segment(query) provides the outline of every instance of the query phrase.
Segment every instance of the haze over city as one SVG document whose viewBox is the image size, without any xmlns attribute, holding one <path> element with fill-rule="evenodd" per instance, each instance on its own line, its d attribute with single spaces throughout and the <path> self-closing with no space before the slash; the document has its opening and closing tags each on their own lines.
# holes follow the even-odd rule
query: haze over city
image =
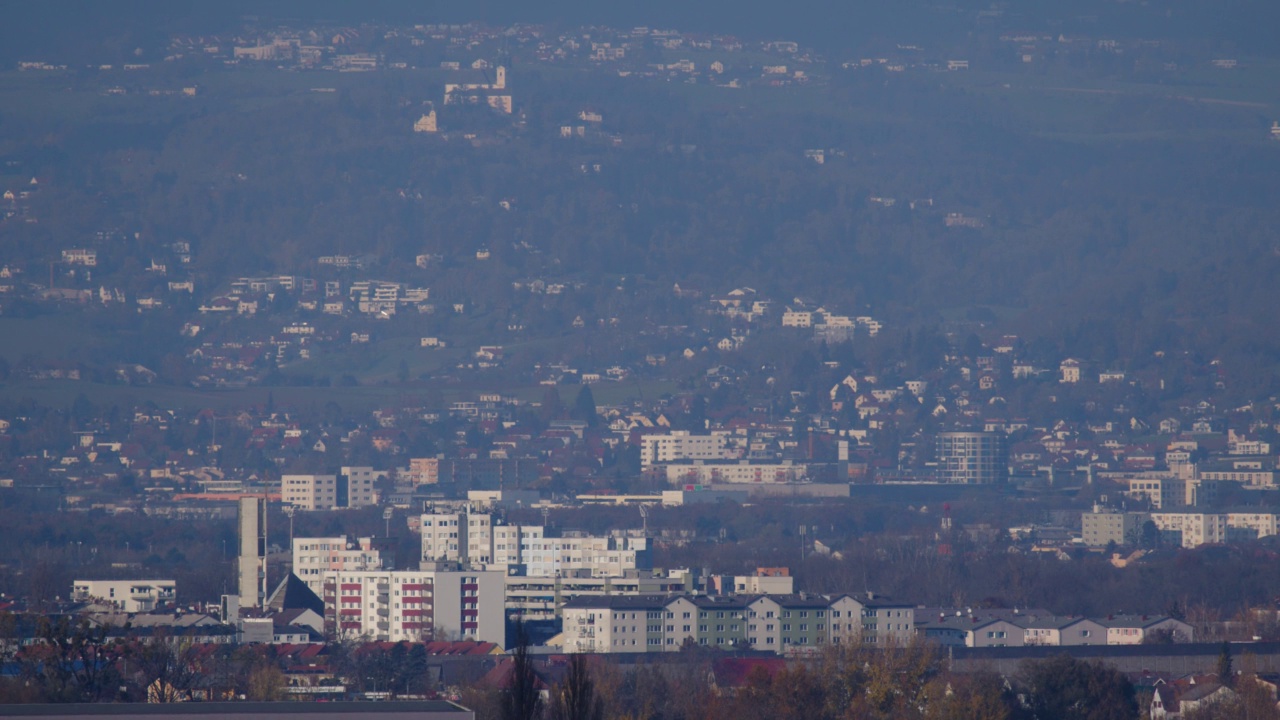
<svg viewBox="0 0 1280 720">
<path fill-rule="evenodd" d="M 451 718 L 1270 718 L 1280 716 L 1277 444 L 1280 440 L 1280 203 L 1280 59 L 1274 2 L 1166 0 L 728 3 L 446 2 L 6 2 L 0 2 L 0 542 L 0 716 L 109 714 L 267 716 L 313 712 Z"/>
</svg>

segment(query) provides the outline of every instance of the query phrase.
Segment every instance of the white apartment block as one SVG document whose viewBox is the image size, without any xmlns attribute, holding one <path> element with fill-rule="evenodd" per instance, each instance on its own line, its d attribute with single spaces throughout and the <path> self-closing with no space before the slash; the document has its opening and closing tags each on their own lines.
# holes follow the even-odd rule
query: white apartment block
<svg viewBox="0 0 1280 720">
<path fill-rule="evenodd" d="M 283 503 L 305 511 L 330 510 L 337 506 L 338 499 L 337 486 L 337 477 L 333 475 L 283 475 L 281 481 Z"/>
<path fill-rule="evenodd" d="M 1236 468 L 1238 469 L 1215 471 L 1200 471 L 1197 476 L 1204 481 L 1240 483 L 1245 489 L 1275 489 L 1277 485 L 1276 480 L 1276 472 L 1272 470 Z"/>
<path fill-rule="evenodd" d="M 97 254 L 95 249 L 76 249 L 62 250 L 62 261 L 67 264 L 80 265 L 90 267 L 96 266 L 97 262 Z"/>
<path fill-rule="evenodd" d="M 1193 548 L 1208 544 L 1226 543 L 1228 536 L 1228 516 L 1221 514 L 1195 513 L 1151 513 L 1150 518 L 1163 535 L 1187 548 Z"/>
<path fill-rule="evenodd" d="M 729 445 L 727 435 L 723 433 L 704 435 L 694 435 L 686 431 L 673 431 L 667 434 L 646 435 L 641 437 L 641 459 L 642 467 L 681 461 L 700 460 L 725 460 L 732 459 L 737 455 Z"/>
<path fill-rule="evenodd" d="M 665 465 L 667 483 L 675 485 L 791 483 L 802 482 L 807 478 L 807 466 L 786 461 L 776 463 L 740 460 L 724 462 L 682 462 Z"/>
<path fill-rule="evenodd" d="M 811 327 L 813 323 L 813 312 L 802 311 L 786 310 L 782 316 L 782 327 Z"/>
<path fill-rule="evenodd" d="M 429 513 L 421 516 L 421 558 L 423 563 L 456 562 L 495 568 L 535 577 L 552 577 L 584 572 L 596 577 L 620 577 L 628 572 L 652 567 L 650 547 L 647 538 L 574 536 L 549 538 L 541 526 L 495 525 L 491 515 L 464 511 L 455 513 Z"/>
<path fill-rule="evenodd" d="M 1129 485 L 1128 496 L 1135 499 L 1145 499 L 1149 501 L 1153 509 L 1166 510 L 1182 507 L 1209 506 L 1216 500 L 1217 492 L 1216 481 L 1200 478 L 1176 477 L 1170 474 L 1152 473 L 1143 473 L 1139 476 L 1125 478 Z"/>
<path fill-rule="evenodd" d="M 337 639 L 364 639 L 396 642 L 446 638 L 505 644 L 504 572 L 476 570 L 451 571 L 331 571 L 324 574 L 325 627 L 328 634 Z"/>
<path fill-rule="evenodd" d="M 1085 544 L 1094 547 L 1101 547 L 1112 541 L 1120 545 L 1131 545 L 1138 539 L 1143 524 L 1150 520 L 1167 540 L 1183 547 L 1192 548 L 1202 545 L 1238 541 L 1245 541 L 1280 534 L 1280 515 L 1250 508 L 1239 511 L 1222 513 L 1173 512 L 1131 512 L 1098 511 L 1082 514 L 1082 538 Z"/>
<path fill-rule="evenodd" d="M 421 542 L 423 562 L 453 562 L 487 564 L 493 563 L 492 517 L 487 514 L 475 514 L 464 511 L 455 513 L 430 513 L 421 515 Z"/>
<path fill-rule="evenodd" d="M 122 612 L 135 613 L 150 612 L 165 604 L 174 602 L 176 598 L 176 583 L 172 580 L 74 580 L 73 585 L 72 599 L 78 602 L 102 602 L 113 606 Z"/>
<path fill-rule="evenodd" d="M 341 467 L 340 478 L 345 478 L 345 498 L 339 498 L 339 503 L 346 507 L 355 508 L 365 507 L 377 504 L 377 494 L 373 484 L 380 478 L 385 477 L 386 473 L 381 471 L 376 471 L 370 467 Z"/>
<path fill-rule="evenodd" d="M 521 562 L 525 567 L 525 574 L 536 577 L 551 577 L 577 572 L 588 572 L 595 577 L 619 577 L 630 571 L 652 568 L 652 562 L 648 539 L 643 537 L 565 537 L 553 538 L 530 536 L 521 540 Z"/>
<path fill-rule="evenodd" d="M 1226 514 L 1228 540 L 1246 540 L 1278 535 L 1277 515 L 1273 513 L 1247 512 L 1234 512 Z"/>
<path fill-rule="evenodd" d="M 1140 538 L 1142 525 L 1149 519 L 1145 513 L 1137 513 L 1110 511 L 1095 508 L 1093 512 L 1082 514 L 1082 539 L 1085 545 L 1092 547 L 1104 547 L 1113 542 L 1117 545 L 1133 545 Z"/>
<path fill-rule="evenodd" d="M 383 562 L 380 551 L 373 547 L 373 538 L 367 537 L 352 541 L 345 537 L 295 537 L 292 546 L 292 573 L 306 583 L 317 596 L 323 596 L 324 576 L 326 572 L 369 571 L 381 570 Z"/>
</svg>

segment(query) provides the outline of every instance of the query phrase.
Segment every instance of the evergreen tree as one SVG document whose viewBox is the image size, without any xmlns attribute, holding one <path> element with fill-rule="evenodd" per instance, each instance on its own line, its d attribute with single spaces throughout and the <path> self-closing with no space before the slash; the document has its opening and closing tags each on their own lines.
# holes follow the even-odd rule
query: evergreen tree
<svg viewBox="0 0 1280 720">
<path fill-rule="evenodd" d="M 587 423 L 589 427 L 594 427 L 598 425 L 599 419 L 596 404 L 591 389 L 589 385 L 582 385 L 578 393 L 574 403 L 574 407 L 571 416 L 573 419 L 583 421 Z"/>
<path fill-rule="evenodd" d="M 595 684 L 585 657 L 579 653 L 570 657 L 567 671 L 562 681 L 554 687 L 549 708 L 550 720 L 603 720 L 603 708 L 595 688 Z"/>
<path fill-rule="evenodd" d="M 512 670 L 507 686 L 503 691 L 500 704 L 502 720 L 535 720 L 541 716 L 542 708 L 542 699 L 537 687 L 537 677 L 529 651 L 530 641 L 522 620 L 517 620 L 515 628 L 515 649 L 512 655 Z"/>
<path fill-rule="evenodd" d="M 1220 683 L 1228 687 L 1232 687 L 1234 683 L 1233 659 L 1230 644 L 1224 641 L 1221 646 L 1220 653 L 1217 660 L 1216 671 Z"/>
</svg>

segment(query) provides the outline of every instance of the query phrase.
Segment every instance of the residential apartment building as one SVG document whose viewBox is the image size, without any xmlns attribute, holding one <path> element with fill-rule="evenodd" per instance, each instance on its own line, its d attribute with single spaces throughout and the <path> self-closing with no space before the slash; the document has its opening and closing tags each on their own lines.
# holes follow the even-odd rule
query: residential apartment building
<svg viewBox="0 0 1280 720">
<path fill-rule="evenodd" d="M 794 483 L 806 481 L 809 470 L 805 464 L 796 464 L 789 461 L 777 462 L 760 462 L 744 460 L 731 461 L 684 461 L 665 464 L 665 479 L 673 485 Z"/>
<path fill-rule="evenodd" d="M 374 485 L 377 480 L 386 477 L 386 473 L 382 471 L 377 471 L 370 467 L 342 467 L 338 479 L 338 505 L 342 507 L 357 508 L 377 505 L 378 499 Z"/>
<path fill-rule="evenodd" d="M 591 536 L 547 537 L 528 536 L 521 538 L 519 565 L 523 565 L 525 574 L 536 577 L 550 577 L 577 572 L 587 572 L 596 577 L 620 577 L 629 571 L 652 570 L 652 554 L 648 538 L 629 536 Z"/>
<path fill-rule="evenodd" d="M 551 621 L 561 618 L 564 605 L 574 599 L 584 597 L 663 595 L 667 596 L 690 593 L 694 590 L 693 578 L 688 571 L 673 571 L 665 576 L 656 576 L 646 571 L 631 571 L 619 577 L 597 577 L 581 572 L 551 577 L 538 577 L 523 575 L 507 575 L 506 580 L 506 607 L 509 615 L 518 615 L 529 621 Z"/>
<path fill-rule="evenodd" d="M 1198 472 L 1198 476 L 1202 481 L 1239 483 L 1246 489 L 1276 489 L 1276 471 L 1257 468 L 1233 468 L 1221 470 L 1202 470 Z"/>
<path fill-rule="evenodd" d="M 1052 617 L 1029 618 L 1024 624 L 1024 645 L 1074 646 L 1079 645 L 1102 645 L 1107 643 L 1107 629 L 1098 622 L 1082 617 Z"/>
<path fill-rule="evenodd" d="M 1227 540 L 1232 541 L 1244 541 L 1276 535 L 1280 529 L 1276 513 L 1260 512 L 1255 509 L 1249 509 L 1239 512 L 1230 512 L 1226 514 L 1227 530 Z"/>
<path fill-rule="evenodd" d="M 1130 486 L 1127 494 L 1130 498 L 1149 501 L 1154 510 L 1169 510 L 1184 507 L 1200 507 L 1213 505 L 1217 498 L 1217 483 L 1211 479 L 1177 476 L 1167 473 L 1151 472 L 1125 478 Z"/>
<path fill-rule="evenodd" d="M 456 484 L 460 489 L 497 489 L 504 488 L 517 489 L 537 480 L 540 472 L 538 459 L 532 458 L 459 458 L 451 459 L 438 457 L 410 459 L 409 471 L 411 482 L 416 485 Z"/>
<path fill-rule="evenodd" d="M 459 571 L 415 570 L 411 571 L 331 571 L 324 574 L 325 625 L 327 634 L 338 639 L 363 639 L 395 642 L 439 638 L 493 642 L 505 647 L 505 615 L 503 606 L 504 574 L 496 571 L 468 570 Z"/>
<path fill-rule="evenodd" d="M 1194 641 L 1194 628 L 1189 624 L 1168 616 L 1151 616 L 1115 615 L 1097 621 L 1106 628 L 1107 645 L 1139 645 L 1155 639 L 1184 643 Z"/>
<path fill-rule="evenodd" d="M 788 648 L 813 648 L 832 642 L 835 638 L 830 624 L 832 611 L 830 599 L 814 596 L 766 596 L 756 598 L 750 602 L 746 612 L 746 641 L 752 648 L 784 653 Z M 848 637 L 857 637 L 857 632 L 850 632 Z M 854 610 L 838 611 L 843 615 Z"/>
<path fill-rule="evenodd" d="M 1166 541 L 1188 548 L 1194 548 L 1202 545 L 1225 543 L 1228 538 L 1228 516 L 1222 514 L 1196 513 L 1159 512 L 1150 514 L 1150 519 L 1161 532 L 1162 536 Z"/>
<path fill-rule="evenodd" d="M 1147 514 L 1122 512 L 1095 507 L 1092 512 L 1082 513 L 1082 540 L 1088 547 L 1104 547 L 1111 543 L 1118 545 L 1133 545 L 1140 537 L 1143 524 L 1149 519 Z"/>
<path fill-rule="evenodd" d="M 454 513 L 428 513 L 421 516 L 422 562 L 451 562 L 489 564 L 493 562 L 492 541 L 492 515 L 475 513 L 464 511 Z"/>
<path fill-rule="evenodd" d="M 964 615 L 943 617 L 921 624 L 917 630 L 926 638 L 945 646 L 984 647 L 1022 647 L 1025 642 L 1025 628 L 1009 620 L 993 617 L 983 618 Z"/>
<path fill-rule="evenodd" d="M 704 435 L 696 435 L 686 431 L 671 431 L 670 433 L 641 436 L 641 461 L 642 467 L 681 461 L 706 460 L 728 460 L 737 457 L 736 451 L 730 447 L 726 433 L 716 433 Z"/>
<path fill-rule="evenodd" d="M 78 248 L 77 249 L 62 250 L 62 261 L 67 264 L 80 265 L 88 267 L 93 267 L 97 265 L 97 250 Z"/>
<path fill-rule="evenodd" d="M 292 572 L 319 596 L 323 596 L 324 575 L 328 572 L 353 571 L 371 571 L 382 570 L 384 560 L 382 551 L 387 543 L 385 538 L 380 542 L 371 537 L 364 537 L 353 540 L 344 536 L 334 537 L 294 537 L 292 545 Z"/>
<path fill-rule="evenodd" d="M 652 554 L 648 539 L 643 537 L 567 535 L 563 537 L 548 537 L 541 526 L 496 525 L 491 514 L 463 511 L 454 513 L 428 513 L 421 516 L 422 562 L 456 562 L 494 568 L 515 574 L 536 577 L 552 577 L 583 572 L 599 577 L 620 577 L 631 571 L 652 569 Z"/>
<path fill-rule="evenodd" d="M 629 652 L 673 652 L 689 644 L 717 648 L 748 647 L 784 654 L 811 652 L 825 645 L 859 638 L 864 642 L 886 644 L 909 642 L 914 633 L 914 606 L 871 596 L 810 596 L 804 594 L 743 596 L 662 595 L 579 597 L 564 603 L 564 651 L 606 653 Z"/>
<path fill-rule="evenodd" d="M 915 605 L 911 603 L 904 603 L 870 593 L 858 596 L 848 595 L 841 596 L 832 606 L 836 609 L 844 609 L 843 618 L 850 618 L 849 612 L 857 612 L 862 626 L 860 630 L 863 643 L 901 645 L 908 643 L 915 633 L 914 622 Z M 842 616 L 837 614 L 836 621 Z"/>
<path fill-rule="evenodd" d="M 338 505 L 337 476 L 333 475 L 285 475 L 281 477 L 282 499 L 284 503 L 305 511 L 330 510 Z"/>
<path fill-rule="evenodd" d="M 176 599 L 176 583 L 172 580 L 75 580 L 73 584 L 72 599 L 78 602 L 97 602 L 110 605 L 121 611 L 131 613 L 143 613 L 153 611 L 164 605 L 173 603 Z"/>
<path fill-rule="evenodd" d="M 1113 541 L 1121 545 L 1132 545 L 1141 534 L 1142 526 L 1148 521 L 1152 522 L 1166 542 L 1189 548 L 1207 544 L 1246 541 L 1280 534 L 1280 515 L 1255 508 L 1247 508 L 1223 513 L 1183 512 L 1122 512 L 1097 510 L 1082 515 L 1082 538 L 1086 545 L 1099 548 Z"/>
<path fill-rule="evenodd" d="M 941 614 L 921 624 L 917 633 L 940 644 L 971 647 L 1016 647 L 1026 645 L 1118 645 L 1141 644 L 1155 638 L 1176 642 L 1192 642 L 1195 633 L 1190 625 L 1167 616 L 1111 616 L 1101 619 L 1047 617 L 1036 614 L 1020 614 L 1016 611 L 994 610 L 971 613 Z"/>
</svg>

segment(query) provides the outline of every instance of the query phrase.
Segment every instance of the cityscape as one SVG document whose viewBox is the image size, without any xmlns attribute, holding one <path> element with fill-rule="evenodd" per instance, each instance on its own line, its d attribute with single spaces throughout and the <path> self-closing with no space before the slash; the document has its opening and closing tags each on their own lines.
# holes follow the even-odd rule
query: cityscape
<svg viewBox="0 0 1280 720">
<path fill-rule="evenodd" d="M 0 11 L 0 191 L 0 717 L 357 715 L 522 720 L 749 718 L 1280 718 L 1280 325 L 1276 324 L 1280 163 L 1280 47 L 1260 33 L 1277 10 L 1254 0 L 1211 12 L 1191 2 L 970 3 L 804 1 L 786 13 L 746 4 L 521 7 L 236 0 L 220 8 L 61 1 Z"/>
</svg>

